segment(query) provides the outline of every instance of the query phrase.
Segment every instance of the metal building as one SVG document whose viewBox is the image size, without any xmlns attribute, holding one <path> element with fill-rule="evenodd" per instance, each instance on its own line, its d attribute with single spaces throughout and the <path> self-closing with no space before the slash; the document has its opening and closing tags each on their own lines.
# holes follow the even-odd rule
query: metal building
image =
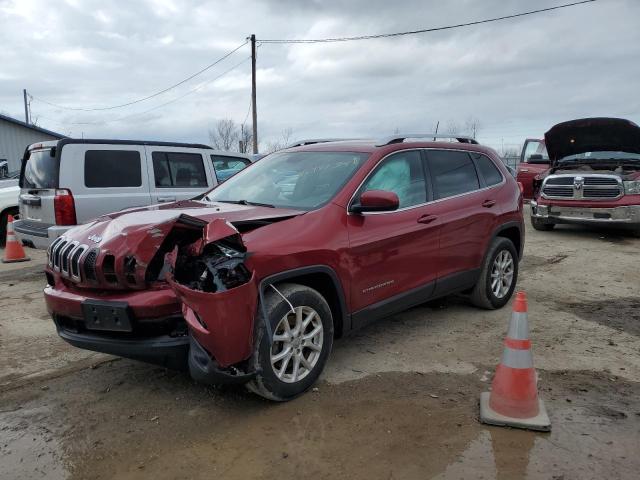
<svg viewBox="0 0 640 480">
<path fill-rule="evenodd" d="M 8 171 L 13 172 L 20 169 L 22 157 L 27 146 L 33 143 L 64 138 L 64 135 L 33 125 L 29 125 L 22 121 L 0 114 L 0 163 L 4 160 L 8 161 Z"/>
</svg>

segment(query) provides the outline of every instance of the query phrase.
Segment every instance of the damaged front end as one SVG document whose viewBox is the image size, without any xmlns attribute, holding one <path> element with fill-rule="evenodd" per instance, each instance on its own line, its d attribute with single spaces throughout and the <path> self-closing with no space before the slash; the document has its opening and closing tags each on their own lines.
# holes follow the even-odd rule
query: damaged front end
<svg viewBox="0 0 640 480">
<path fill-rule="evenodd" d="M 245 262 L 249 255 L 236 228 L 223 219 L 216 219 L 209 223 L 200 224 L 192 223 L 193 227 L 201 229 L 201 235 L 190 243 L 177 243 L 165 257 L 165 278 L 182 304 L 182 311 L 189 328 L 190 339 L 189 369 L 193 378 L 206 383 L 235 382 L 242 383 L 251 379 L 254 373 L 247 363 L 253 352 L 253 331 L 258 301 L 258 290 L 255 273 L 248 268 Z"/>
</svg>

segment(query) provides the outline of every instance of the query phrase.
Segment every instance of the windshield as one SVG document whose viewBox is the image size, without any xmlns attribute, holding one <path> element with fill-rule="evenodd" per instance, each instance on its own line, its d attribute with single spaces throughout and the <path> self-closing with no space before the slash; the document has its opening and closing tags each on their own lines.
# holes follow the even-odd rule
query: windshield
<svg viewBox="0 0 640 480">
<path fill-rule="evenodd" d="M 614 162 L 618 161 L 629 162 L 640 162 L 640 154 L 618 151 L 598 151 L 594 152 L 584 152 L 579 154 L 567 156 L 559 160 L 559 163 L 596 163 L 605 161 Z"/>
<path fill-rule="evenodd" d="M 25 188 L 41 189 L 54 188 L 58 188 L 58 160 L 53 156 L 51 156 L 52 150 L 50 149 L 39 150 L 31 151 L 24 167 L 24 174 L 21 186 Z"/>
<path fill-rule="evenodd" d="M 303 210 L 312 210 L 320 207 L 331 199 L 363 163 L 369 154 L 363 153 L 341 152 L 284 152 L 270 155 L 230 178 L 222 184 L 215 188 L 204 197 L 204 201 L 230 202 L 252 204 L 262 204 L 270 206 Z"/>
</svg>

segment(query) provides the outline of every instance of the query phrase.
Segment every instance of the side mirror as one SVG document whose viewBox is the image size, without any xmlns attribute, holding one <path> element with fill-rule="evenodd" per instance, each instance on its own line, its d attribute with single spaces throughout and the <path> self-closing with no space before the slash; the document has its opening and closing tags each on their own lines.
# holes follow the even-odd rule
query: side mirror
<svg viewBox="0 0 640 480">
<path fill-rule="evenodd" d="M 547 159 L 544 159 L 542 155 L 540 154 L 533 154 L 528 157 L 528 163 L 537 164 L 548 164 L 551 162 Z"/>
<path fill-rule="evenodd" d="M 350 211 L 354 213 L 392 211 L 399 209 L 399 199 L 396 193 L 390 191 L 376 190 L 370 190 L 364 192 L 360 195 L 359 202 L 352 204 Z"/>
</svg>

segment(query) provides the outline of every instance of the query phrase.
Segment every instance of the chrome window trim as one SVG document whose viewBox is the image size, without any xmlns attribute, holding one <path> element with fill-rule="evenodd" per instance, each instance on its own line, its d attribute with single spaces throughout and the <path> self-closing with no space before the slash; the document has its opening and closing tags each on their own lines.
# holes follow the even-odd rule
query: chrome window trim
<svg viewBox="0 0 640 480">
<path fill-rule="evenodd" d="M 555 200 L 578 200 L 601 201 L 613 201 L 621 198 L 624 194 L 624 188 L 622 180 L 619 176 L 611 174 L 585 173 L 576 173 L 572 174 L 555 174 L 547 176 L 543 181 L 540 191 L 542 197 L 546 199 Z M 598 190 L 603 190 L 615 188 L 613 185 L 583 185 L 578 191 L 575 187 L 573 183 L 569 185 L 557 185 L 551 184 L 550 187 L 567 187 L 572 189 L 572 197 L 547 195 L 543 192 L 550 178 L 574 178 L 576 177 L 587 177 L 610 178 L 616 180 L 617 186 L 619 193 L 617 197 L 584 197 L 584 189 L 587 188 Z"/>
<path fill-rule="evenodd" d="M 356 195 L 368 179 L 374 172 L 380 163 L 396 153 L 411 151 L 453 151 L 467 153 L 474 153 L 486 156 L 492 163 L 496 164 L 489 156 L 482 152 L 478 152 L 473 150 L 457 149 L 453 148 L 421 147 L 416 148 L 402 149 L 391 152 L 380 159 L 372 168 L 355 190 L 347 204 L 347 214 L 360 216 L 377 215 L 392 214 L 402 212 L 452 199 L 457 198 L 503 186 L 506 184 L 506 178 L 502 171 L 498 169 L 502 177 L 502 181 L 500 183 L 463 193 L 425 202 L 391 211 L 375 212 L 365 212 L 355 213 L 350 211 L 350 207 Z M 429 171 L 428 175 L 431 175 Z"/>
</svg>

